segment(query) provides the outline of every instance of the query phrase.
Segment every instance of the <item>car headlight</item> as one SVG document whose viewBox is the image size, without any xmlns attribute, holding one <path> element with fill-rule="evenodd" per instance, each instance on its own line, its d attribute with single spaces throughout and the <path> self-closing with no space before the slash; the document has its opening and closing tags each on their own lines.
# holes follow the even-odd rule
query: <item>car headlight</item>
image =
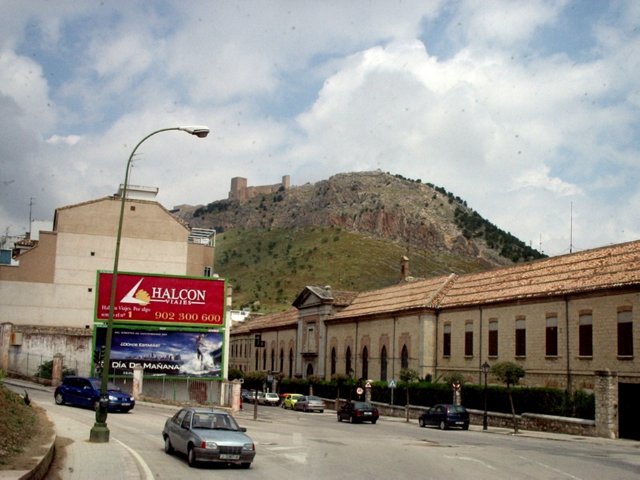
<svg viewBox="0 0 640 480">
<path fill-rule="evenodd" d="M 133 402 L 135 399 L 132 395 L 129 399 L 130 402 Z"/>
<path fill-rule="evenodd" d="M 117 397 L 112 395 L 109 395 L 108 397 L 109 401 L 116 401 L 117 399 Z"/>
<path fill-rule="evenodd" d="M 213 441 L 202 441 L 200 447 L 204 449 L 212 449 L 214 450 L 218 448 L 217 444 Z"/>
<path fill-rule="evenodd" d="M 248 451 L 254 451 L 255 449 L 255 447 L 253 443 L 245 443 L 243 446 L 243 450 Z"/>
</svg>

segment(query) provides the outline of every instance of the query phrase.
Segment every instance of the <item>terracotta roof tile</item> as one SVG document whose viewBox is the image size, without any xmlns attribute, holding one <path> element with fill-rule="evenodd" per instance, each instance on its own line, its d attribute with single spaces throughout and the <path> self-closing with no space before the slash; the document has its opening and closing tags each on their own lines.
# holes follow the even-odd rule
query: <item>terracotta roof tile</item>
<svg viewBox="0 0 640 480">
<path fill-rule="evenodd" d="M 449 283 L 454 277 L 450 276 L 446 277 L 442 276 L 434 278 L 400 284 L 382 289 L 360 293 L 349 306 L 332 317 L 332 319 L 352 318 L 362 316 L 391 313 L 391 312 L 422 308 L 435 308 L 442 294 Z"/>
<path fill-rule="evenodd" d="M 640 284 L 640 240 L 542 260 L 491 271 L 459 276 L 447 292 L 440 305 L 441 308 L 533 298 L 570 294 Z"/>
<path fill-rule="evenodd" d="M 255 330 L 263 330 L 271 328 L 276 328 L 288 326 L 296 326 L 298 321 L 298 310 L 295 308 L 291 308 L 285 311 L 267 315 L 250 318 L 241 323 L 237 323 L 232 326 L 232 334 L 250 333 Z"/>
</svg>

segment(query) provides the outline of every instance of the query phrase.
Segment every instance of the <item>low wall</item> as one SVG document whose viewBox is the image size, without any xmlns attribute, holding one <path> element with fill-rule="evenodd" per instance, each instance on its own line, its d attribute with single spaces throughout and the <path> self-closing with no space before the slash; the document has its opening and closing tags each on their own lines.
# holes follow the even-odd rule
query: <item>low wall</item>
<svg viewBox="0 0 640 480">
<path fill-rule="evenodd" d="M 530 413 L 524 413 L 516 416 L 518 428 L 522 430 L 540 431 L 592 437 L 596 436 L 595 421 L 591 420 Z M 511 414 L 507 414 L 495 412 L 487 412 L 487 425 L 492 427 L 513 428 L 513 419 Z M 403 406 L 396 406 L 375 402 L 371 402 L 379 411 L 380 415 L 405 418 L 408 410 Z M 467 409 L 470 415 L 470 423 L 476 425 L 483 425 L 484 411 Z M 420 415 L 429 408 L 426 407 L 409 405 L 408 412 L 409 419 L 417 420 Z M 335 408 L 335 399 L 324 399 L 329 408 Z"/>
</svg>

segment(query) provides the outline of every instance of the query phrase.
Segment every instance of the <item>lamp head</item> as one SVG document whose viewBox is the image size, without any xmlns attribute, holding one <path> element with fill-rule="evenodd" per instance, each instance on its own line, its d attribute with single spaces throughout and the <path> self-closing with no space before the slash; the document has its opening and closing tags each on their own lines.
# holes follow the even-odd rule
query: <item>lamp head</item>
<svg viewBox="0 0 640 480">
<path fill-rule="evenodd" d="M 181 130 L 201 138 L 207 137 L 210 131 L 208 127 L 206 126 L 180 126 L 182 127 L 177 127 Z"/>
</svg>

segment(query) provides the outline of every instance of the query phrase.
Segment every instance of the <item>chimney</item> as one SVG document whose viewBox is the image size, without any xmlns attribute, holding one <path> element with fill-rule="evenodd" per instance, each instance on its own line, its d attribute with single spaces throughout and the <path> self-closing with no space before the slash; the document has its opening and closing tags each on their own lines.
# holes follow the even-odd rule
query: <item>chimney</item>
<svg viewBox="0 0 640 480">
<path fill-rule="evenodd" d="M 409 260 L 407 256 L 403 256 L 401 259 L 401 281 L 406 281 L 409 276 Z"/>
</svg>

